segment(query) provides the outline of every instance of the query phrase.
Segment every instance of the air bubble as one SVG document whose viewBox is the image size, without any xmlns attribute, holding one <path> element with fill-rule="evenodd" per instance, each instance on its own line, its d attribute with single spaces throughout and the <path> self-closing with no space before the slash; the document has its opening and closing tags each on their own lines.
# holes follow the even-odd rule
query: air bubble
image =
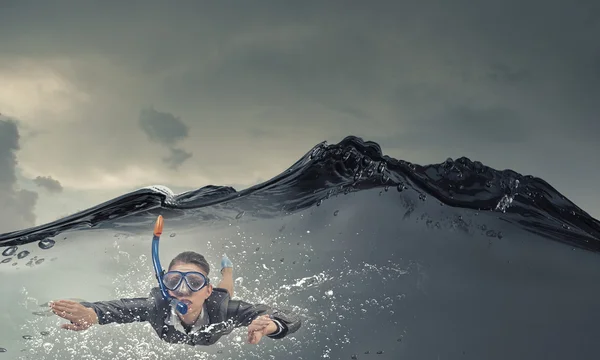
<svg viewBox="0 0 600 360">
<path fill-rule="evenodd" d="M 4 250 L 2 254 L 4 256 L 11 256 L 15 254 L 18 248 L 17 246 L 13 246 Z"/>
<path fill-rule="evenodd" d="M 360 171 L 356 173 L 354 177 L 354 181 L 358 181 L 362 176 L 362 171 Z"/>
<path fill-rule="evenodd" d="M 176 233 L 171 233 L 169 236 L 172 238 L 176 236 Z"/>
<path fill-rule="evenodd" d="M 45 261 L 44 257 L 43 259 L 42 257 L 41 259 L 39 259 L 36 261 L 35 262 L 36 265 L 39 265 Z"/>
<path fill-rule="evenodd" d="M 18 259 L 22 259 L 26 257 L 30 254 L 30 252 L 26 250 L 25 250 L 23 251 L 22 251 L 17 255 Z"/>
<path fill-rule="evenodd" d="M 6 263 L 10 262 L 12 259 L 13 258 L 6 258 L 0 262 L 1 263 L 3 264 Z"/>
<path fill-rule="evenodd" d="M 335 210 L 333 214 L 335 216 L 337 216 L 339 214 L 339 210 Z"/>
<path fill-rule="evenodd" d="M 55 245 L 55 241 L 51 239 L 43 239 L 45 240 L 41 240 L 38 244 L 39 248 L 46 250 L 51 248 Z"/>
<path fill-rule="evenodd" d="M 7 351 L 7 349 L 5 348 L 0 348 L 0 353 L 8 352 Z"/>
<path fill-rule="evenodd" d="M 404 184 L 402 183 L 401 183 L 397 185 L 397 190 L 398 192 L 402 192 L 405 188 Z"/>
<path fill-rule="evenodd" d="M 241 212 L 237 214 L 236 219 L 240 219 L 245 213 L 246 212 L 242 211 Z"/>
</svg>

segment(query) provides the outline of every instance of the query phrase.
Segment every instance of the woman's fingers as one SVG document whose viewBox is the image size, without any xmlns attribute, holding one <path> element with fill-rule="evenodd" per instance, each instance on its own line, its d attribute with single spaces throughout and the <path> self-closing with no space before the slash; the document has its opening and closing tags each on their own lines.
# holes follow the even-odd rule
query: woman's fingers
<svg viewBox="0 0 600 360">
<path fill-rule="evenodd" d="M 265 328 L 267 326 L 252 324 L 248 326 L 248 331 L 251 332 L 259 331 Z"/>
<path fill-rule="evenodd" d="M 254 344 L 258 341 L 256 341 L 257 335 L 253 332 L 249 332 L 248 337 L 248 343 L 253 344 Z"/>
<path fill-rule="evenodd" d="M 65 300 L 60 300 L 55 302 L 51 302 L 50 305 L 51 307 L 56 308 L 63 310 L 69 310 L 73 311 L 82 307 L 82 305 L 76 302 Z"/>
<path fill-rule="evenodd" d="M 73 313 L 73 309 L 68 308 L 60 305 L 56 305 L 51 307 L 51 310 L 56 313 L 69 314 Z"/>
<path fill-rule="evenodd" d="M 70 321 L 70 323 L 61 325 L 61 328 L 69 330 L 80 331 L 85 330 L 94 324 L 94 319 L 90 315 L 89 311 L 86 307 L 75 301 L 65 300 L 51 301 L 49 305 L 53 313 L 60 317 Z"/>
<path fill-rule="evenodd" d="M 70 300 L 58 300 L 62 303 L 69 306 L 73 306 L 77 307 L 82 305 L 78 302 Z"/>
<path fill-rule="evenodd" d="M 54 303 L 50 305 L 51 309 L 55 311 L 66 312 L 72 312 L 73 309 L 72 308 L 65 305 L 66 304 L 58 303 Z"/>
<path fill-rule="evenodd" d="M 270 320 L 256 320 L 251 323 L 251 324 L 265 326 L 269 324 L 270 322 Z"/>
<path fill-rule="evenodd" d="M 267 325 L 270 323 L 271 319 L 267 316 L 263 316 L 259 317 L 254 320 L 253 320 L 252 324 L 263 324 Z"/>
<path fill-rule="evenodd" d="M 255 344 L 259 343 L 262 337 L 261 333 L 257 332 L 248 332 L 248 338 L 247 340 L 249 344 Z"/>
<path fill-rule="evenodd" d="M 58 311 L 53 309 L 52 311 L 58 316 L 65 319 L 70 321 L 74 321 L 78 319 L 78 317 L 73 315 L 73 314 L 63 311 Z"/>
<path fill-rule="evenodd" d="M 85 310 L 85 307 L 76 302 L 65 300 L 60 300 L 55 302 L 51 302 L 50 305 L 52 312 L 58 316 L 73 322 L 78 322 L 82 320 L 85 315 L 85 313 L 81 310 Z"/>
</svg>

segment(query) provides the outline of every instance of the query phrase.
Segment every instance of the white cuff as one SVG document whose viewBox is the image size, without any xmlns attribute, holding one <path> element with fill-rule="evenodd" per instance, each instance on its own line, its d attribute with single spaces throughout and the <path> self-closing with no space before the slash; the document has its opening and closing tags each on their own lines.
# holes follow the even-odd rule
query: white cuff
<svg viewBox="0 0 600 360">
<path fill-rule="evenodd" d="M 270 319 L 277 325 L 278 330 L 274 333 L 267 335 L 270 336 L 270 337 L 279 335 L 283 330 L 283 327 L 279 321 L 274 319 Z"/>
</svg>

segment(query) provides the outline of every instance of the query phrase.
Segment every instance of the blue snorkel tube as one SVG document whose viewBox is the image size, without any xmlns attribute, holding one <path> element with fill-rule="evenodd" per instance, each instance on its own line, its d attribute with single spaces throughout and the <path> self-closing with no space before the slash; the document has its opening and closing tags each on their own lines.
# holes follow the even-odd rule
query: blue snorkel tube
<svg viewBox="0 0 600 360">
<path fill-rule="evenodd" d="M 160 263 L 159 256 L 159 242 L 163 229 L 163 217 L 159 215 L 155 224 L 152 242 L 152 258 L 155 272 L 162 295 L 165 300 L 170 302 L 173 305 L 175 305 L 176 310 L 183 315 L 187 313 L 188 309 L 187 305 L 170 296 L 167 291 L 163 283 L 162 279 L 162 275 L 164 275 L 164 271 Z"/>
</svg>

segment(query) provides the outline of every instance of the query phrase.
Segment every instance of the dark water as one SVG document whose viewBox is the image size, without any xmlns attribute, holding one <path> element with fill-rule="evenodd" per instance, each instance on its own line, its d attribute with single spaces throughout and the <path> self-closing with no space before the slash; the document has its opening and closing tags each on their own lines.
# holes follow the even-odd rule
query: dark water
<svg viewBox="0 0 600 360">
<path fill-rule="evenodd" d="M 210 186 L 178 195 L 163 187 L 141 189 L 52 223 L 1 235 L 3 289 L 15 289 L 0 304 L 24 315 L 4 315 L 1 358 L 60 359 L 266 358 L 339 359 L 595 359 L 599 357 L 596 343 L 600 335 L 600 259 L 600 224 L 541 179 L 508 171 L 498 171 L 465 158 L 434 165 L 422 166 L 383 156 L 379 145 L 349 136 L 337 145 L 320 144 L 278 176 L 266 182 L 239 192 L 229 187 Z M 264 302 L 299 312 L 305 321 L 303 327 L 289 338 L 277 341 L 266 339 L 258 346 L 245 344 L 243 328 L 210 348 L 162 344 L 145 324 L 98 326 L 80 334 L 57 329 L 60 319 L 43 315 L 43 303 L 56 298 L 84 298 L 89 301 L 144 295 L 154 284 L 150 255 L 150 240 L 154 221 L 159 214 L 165 218 L 165 233 L 161 253 L 163 264 L 180 251 L 191 249 L 206 254 L 214 268 L 225 251 L 235 264 L 236 296 L 251 302 Z"/>
</svg>

